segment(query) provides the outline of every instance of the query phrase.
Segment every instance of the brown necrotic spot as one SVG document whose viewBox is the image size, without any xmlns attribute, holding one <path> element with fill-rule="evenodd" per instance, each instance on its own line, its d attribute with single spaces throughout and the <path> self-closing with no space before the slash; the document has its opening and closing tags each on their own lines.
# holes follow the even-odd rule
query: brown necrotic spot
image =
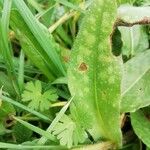
<svg viewBox="0 0 150 150">
<path fill-rule="evenodd" d="M 88 68 L 86 63 L 82 62 L 79 66 L 78 70 L 79 68 L 79 71 L 86 71 Z"/>
<path fill-rule="evenodd" d="M 63 56 L 63 58 L 64 62 L 68 63 L 70 59 L 68 56 Z"/>
</svg>

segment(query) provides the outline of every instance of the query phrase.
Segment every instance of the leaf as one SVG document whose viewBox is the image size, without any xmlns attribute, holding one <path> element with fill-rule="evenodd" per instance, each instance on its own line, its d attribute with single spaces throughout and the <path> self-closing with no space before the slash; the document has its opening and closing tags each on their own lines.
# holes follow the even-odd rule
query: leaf
<svg viewBox="0 0 150 150">
<path fill-rule="evenodd" d="M 21 16 L 22 16 L 26 23 L 30 28 L 33 34 L 37 40 L 43 48 L 44 49 L 43 54 L 44 52 L 48 55 L 49 59 L 50 60 L 51 60 L 59 74 L 65 75 L 65 71 L 63 67 L 59 57 L 55 49 L 56 45 L 57 44 L 52 42 L 54 41 L 52 39 L 50 40 L 48 36 L 49 35 L 45 33 L 41 27 L 40 24 L 35 18 L 30 11 L 26 5 L 23 0 L 13 0 L 13 1 Z M 49 50 L 50 49 L 52 50 Z"/>
<path fill-rule="evenodd" d="M 149 6 L 150 5 L 150 1 L 148 0 L 135 0 L 135 5 L 140 6 L 141 5 L 145 6 Z"/>
<path fill-rule="evenodd" d="M 134 4 L 132 3 L 136 0 L 117 0 L 118 5 L 125 4 Z"/>
<path fill-rule="evenodd" d="M 53 135 L 57 135 L 57 137 L 60 141 L 60 144 L 63 145 L 67 145 L 68 148 L 70 148 L 74 145 L 77 145 L 79 143 L 84 143 L 86 139 L 87 141 L 88 136 L 85 130 L 85 129 L 89 129 L 93 125 L 91 121 L 91 118 L 94 116 L 87 115 L 88 111 L 86 107 L 80 107 L 78 110 L 77 107 L 73 104 L 72 104 L 70 109 L 71 111 L 71 115 L 68 116 L 64 114 L 63 116 L 55 126 L 52 131 Z M 77 114 L 77 110 L 80 115 L 80 118 Z"/>
<path fill-rule="evenodd" d="M 150 146 L 150 139 L 149 141 L 150 133 L 150 122 L 147 117 L 143 114 L 145 113 L 141 111 L 143 110 L 138 110 L 137 112 L 131 113 L 131 120 L 132 126 L 134 130 L 134 131 L 138 137 L 142 140 L 142 142 L 148 146 L 149 148 Z"/>
<path fill-rule="evenodd" d="M 21 124 L 20 123 L 16 123 L 13 127 L 13 135 L 15 138 L 18 144 L 19 143 L 23 143 L 23 142 L 31 140 L 31 137 L 33 132 Z"/>
<path fill-rule="evenodd" d="M 119 27 L 119 31 L 121 32 L 123 44 L 122 50 L 122 54 L 127 56 L 127 57 L 136 55 L 136 54 L 145 50 L 149 47 L 148 36 L 145 31 L 143 27 L 143 26 L 136 25 L 132 27 Z"/>
<path fill-rule="evenodd" d="M 14 67 L 13 60 L 12 50 L 10 46 L 10 43 L 8 39 L 9 26 L 9 22 L 11 9 L 12 1 L 8 0 L 5 0 L 3 4 L 4 4 L 3 6 L 2 17 L 0 19 L 0 34 L 1 38 L 0 47 L 1 53 L 4 58 L 5 63 L 7 70 L 8 75 L 10 80 L 11 80 L 11 83 L 16 93 L 20 96 L 20 93 L 17 80 L 16 76 L 16 72 Z"/>
<path fill-rule="evenodd" d="M 13 106 L 11 106 L 13 105 L 7 102 L 3 102 L 2 100 L 2 104 L 0 106 L 0 120 L 1 120 L 10 115 L 15 114 L 16 111 L 15 110 Z"/>
<path fill-rule="evenodd" d="M 55 118 L 47 129 L 46 131 L 51 133 L 54 128 L 57 124 L 61 118 L 62 118 L 69 106 L 72 101 L 73 97 L 72 97 L 69 102 L 65 105 L 64 106 L 59 112 Z M 43 145 L 46 143 L 47 139 L 47 138 L 43 136 L 39 139 L 38 144 Z"/>
<path fill-rule="evenodd" d="M 16 93 L 15 92 L 11 83 L 11 82 L 9 78 L 4 72 L 0 72 L 0 87 L 3 87 L 3 91 L 8 92 L 10 95 L 15 96 Z"/>
<path fill-rule="evenodd" d="M 47 29 L 41 24 L 38 22 L 29 9 L 26 5 L 23 0 L 13 0 L 13 2 L 15 5 L 17 9 L 17 10 L 23 19 L 30 30 L 31 34 L 33 34 L 35 39 L 36 39 L 38 43 L 41 47 L 41 49 L 38 49 L 38 53 L 43 56 L 45 63 L 49 66 L 51 71 L 56 77 L 65 76 L 66 74 L 64 67 L 58 54 L 57 53 L 56 49 L 58 48 L 56 43 L 53 38 L 52 35 L 49 34 Z M 24 29 L 22 28 L 21 28 L 22 30 Z"/>
<path fill-rule="evenodd" d="M 150 17 L 150 7 L 146 6 L 148 7 L 138 7 L 127 5 L 121 5 L 118 9 L 118 18 L 119 18 L 124 22 L 132 24 L 133 23 L 138 22 Z"/>
<path fill-rule="evenodd" d="M 150 150 L 149 146 L 148 148 L 147 146 L 146 150 Z"/>
<path fill-rule="evenodd" d="M 76 5 L 72 3 L 67 1 L 68 0 L 55 0 L 55 1 L 60 3 L 75 10 L 83 12 L 82 11 L 82 9 L 78 6 L 76 6 Z"/>
<path fill-rule="evenodd" d="M 59 78 L 58 78 L 53 82 L 50 84 L 68 84 L 68 79 L 65 77 L 61 77 Z"/>
<path fill-rule="evenodd" d="M 126 63 L 124 65 L 124 70 L 122 82 L 122 96 L 124 96 L 135 84 L 136 83 L 140 80 L 143 76 L 150 68 L 150 50 L 148 50 L 140 54 L 135 57 L 134 57 Z"/>
<path fill-rule="evenodd" d="M 0 136 L 4 135 L 6 131 L 3 121 L 0 121 Z"/>
<path fill-rule="evenodd" d="M 21 93 L 24 87 L 24 60 L 25 58 L 24 53 L 21 49 L 19 60 L 19 64 L 18 75 L 18 82 Z"/>
<path fill-rule="evenodd" d="M 12 28 L 15 32 L 17 37 L 17 39 L 19 39 L 21 46 L 23 50 L 27 56 L 32 62 L 33 64 L 41 70 L 44 75 L 46 75 L 49 80 L 52 81 L 56 78 L 50 68 L 54 68 L 48 60 L 49 59 L 44 59 L 47 58 L 41 51 L 43 50 L 41 46 L 35 38 L 33 34 L 32 34 L 30 29 L 25 22 L 21 16 L 16 10 L 12 10 L 11 13 L 10 24 Z"/>
<path fill-rule="evenodd" d="M 66 115 L 64 115 L 57 124 L 54 128 L 52 133 L 53 135 L 57 135 L 57 139 L 61 140 L 60 141 L 60 144 L 63 145 L 67 145 L 68 148 L 71 148 L 73 144 L 76 145 L 79 143 L 83 143 L 87 137 L 87 135 L 85 131 L 78 125 L 78 123 L 73 122 L 71 118 Z"/>
<path fill-rule="evenodd" d="M 134 112 L 139 109 L 143 107 L 145 107 L 149 105 L 150 105 L 150 93 L 149 95 L 150 89 L 150 70 L 147 72 L 146 72 L 144 76 L 128 91 L 130 92 L 128 92 L 122 97 L 121 106 L 121 112 Z"/>
<path fill-rule="evenodd" d="M 142 107 L 148 106 L 150 103 L 150 98 L 149 94 L 150 88 L 149 84 L 150 70 L 150 50 L 148 50 L 134 57 L 126 63 L 124 65 L 124 71 L 122 83 L 122 93 L 121 108 L 121 112 L 133 112 Z"/>
<path fill-rule="evenodd" d="M 43 136 L 52 141 L 56 142 L 56 140 L 54 136 L 52 135 L 47 131 L 42 130 L 42 129 L 31 124 L 18 118 L 13 116 L 14 119 L 29 129 Z"/>
<path fill-rule="evenodd" d="M 29 112 L 29 113 L 33 114 L 39 118 L 47 121 L 51 121 L 49 118 L 42 114 L 36 111 L 31 109 L 24 105 L 20 103 L 15 100 L 12 99 L 5 96 L 1 96 L 2 101 L 7 102 L 17 107 Z"/>
<path fill-rule="evenodd" d="M 32 81 L 27 83 L 25 86 L 25 90 L 22 95 L 22 101 L 26 102 L 30 101 L 30 103 L 28 105 L 29 108 L 42 111 L 47 110 L 48 110 L 52 101 L 56 101 L 58 97 L 56 93 L 56 90 L 55 89 L 51 89 L 43 93 L 42 92 L 42 86 L 40 81 L 38 80 L 36 80 L 34 84 Z"/>
<path fill-rule="evenodd" d="M 44 145 L 40 146 L 42 145 L 29 145 L 21 144 L 17 145 L 19 144 L 14 144 L 8 143 L 0 142 L 0 148 L 10 148 L 10 149 L 14 148 L 14 150 L 19 149 L 41 149 L 45 148 L 43 149 L 56 150 L 67 150 L 67 148 L 62 146 L 57 146 L 53 145 L 55 146 L 49 145 L 42 146 Z"/>
<path fill-rule="evenodd" d="M 91 128 L 93 125 L 91 121 L 91 118 L 94 116 L 88 115 L 87 116 L 89 110 L 85 107 L 80 107 L 80 108 L 76 106 L 76 105 L 72 103 L 70 107 L 70 109 L 71 115 L 67 116 L 63 116 L 61 121 L 60 119 L 59 123 L 58 123 L 53 130 L 54 130 L 54 134 L 56 134 L 59 139 L 60 137 L 60 144 L 69 146 L 67 147 L 69 148 L 73 146 L 71 145 L 76 145 L 80 143 L 84 143 L 87 140 L 88 136 L 85 130 Z M 64 129 L 62 130 L 58 130 L 59 127 L 61 127 Z M 68 136 L 66 135 L 67 133 L 71 133 Z M 78 112 L 81 115 L 79 116 L 78 117 Z M 70 129 L 72 126 L 72 131 L 70 131 Z M 67 140 L 65 139 L 68 137 L 70 137 Z M 68 128 L 63 128 L 66 127 Z"/>
<path fill-rule="evenodd" d="M 73 101 L 77 108 L 77 114 L 80 119 L 80 111 L 78 111 L 79 108 L 84 107 L 88 110 L 87 116 L 94 116 L 90 119 L 90 123 L 92 122 L 94 128 L 90 128 L 90 132 L 95 139 L 99 138 L 99 137 L 108 139 L 115 143 L 118 147 L 121 143 L 120 118 L 120 103 L 121 93 L 120 89 L 121 79 L 121 60 L 113 56 L 111 52 L 110 37 L 111 32 L 112 32 L 117 10 L 115 1 L 101 0 L 95 0 L 89 9 L 84 18 L 81 25 L 79 33 L 75 41 L 72 52 L 71 57 L 71 61 L 68 70 L 68 79 L 69 87 L 71 94 L 75 96 Z M 87 127 L 85 122 L 83 127 Z"/>
<path fill-rule="evenodd" d="M 75 122 L 82 127 L 87 130 L 93 126 L 93 122 L 92 124 L 91 119 L 93 117 L 89 112 L 88 108 L 86 106 L 82 107 L 81 108 L 82 101 L 81 103 L 77 103 L 81 106 L 77 106 L 77 104 L 73 102 L 70 107 L 71 116 L 74 121 Z M 78 114 L 79 112 L 80 116 Z"/>
<path fill-rule="evenodd" d="M 12 115 L 15 115 L 16 113 L 15 109 L 12 104 L 11 104 L 7 102 L 1 101 L 0 99 L 0 136 L 6 133 L 7 131 L 5 127 L 5 125 L 7 118 L 8 118 Z"/>
</svg>

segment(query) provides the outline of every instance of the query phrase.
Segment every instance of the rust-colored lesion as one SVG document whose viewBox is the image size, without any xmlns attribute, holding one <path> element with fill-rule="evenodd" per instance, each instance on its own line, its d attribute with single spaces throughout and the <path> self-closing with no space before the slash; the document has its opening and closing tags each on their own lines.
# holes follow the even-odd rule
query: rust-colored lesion
<svg viewBox="0 0 150 150">
<path fill-rule="evenodd" d="M 63 56 L 63 58 L 62 56 L 63 60 L 65 63 L 69 63 L 70 59 L 70 57 L 68 56 Z"/>
<path fill-rule="evenodd" d="M 79 68 L 79 71 L 87 71 L 88 67 L 86 63 L 82 62 L 79 66 L 78 70 Z"/>
</svg>

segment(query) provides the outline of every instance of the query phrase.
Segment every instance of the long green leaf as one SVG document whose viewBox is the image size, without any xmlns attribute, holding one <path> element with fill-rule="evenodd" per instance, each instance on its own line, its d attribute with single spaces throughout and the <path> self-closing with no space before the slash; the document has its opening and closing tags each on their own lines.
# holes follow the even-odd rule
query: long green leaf
<svg viewBox="0 0 150 150">
<path fill-rule="evenodd" d="M 42 130 L 42 129 L 31 124 L 16 117 L 13 117 L 14 119 L 26 127 L 35 132 L 39 134 L 44 137 L 45 137 L 50 140 L 56 142 L 56 140 L 54 136 L 53 135 L 52 136 L 50 132 Z"/>
<path fill-rule="evenodd" d="M 13 0 L 14 3 L 21 16 L 22 16 L 24 20 L 30 29 L 32 33 L 43 49 L 40 49 L 42 50 L 38 52 L 44 55 L 45 59 L 50 62 L 53 66 L 52 70 L 55 74 L 57 76 L 64 76 L 66 74 L 63 66 L 58 54 L 57 55 L 56 48 L 56 43 L 54 43 L 54 41 L 51 36 L 51 40 L 50 41 L 50 36 L 42 29 L 40 24 L 33 15 L 26 5 L 23 0 Z"/>
<path fill-rule="evenodd" d="M 24 60 L 25 58 L 24 53 L 21 49 L 20 56 L 19 60 L 20 59 L 19 63 L 18 76 L 18 82 L 20 89 L 21 93 L 23 91 L 24 85 Z"/>
<path fill-rule="evenodd" d="M 122 84 L 122 93 L 121 108 L 121 112 L 133 112 L 140 108 L 150 105 L 150 96 L 149 94 L 150 88 L 149 84 L 150 80 L 150 50 L 148 50 L 136 56 L 124 64 L 124 72 Z"/>
<path fill-rule="evenodd" d="M 127 92 L 125 96 L 122 97 L 121 106 L 121 112 L 134 112 L 139 109 L 143 107 L 149 106 L 150 104 L 150 93 L 149 95 L 150 89 L 150 70 L 148 71 L 147 71 L 145 75 L 135 84 L 133 88 L 131 88 L 129 92 Z"/>
<path fill-rule="evenodd" d="M 5 96 L 1 96 L 1 98 L 2 100 L 12 104 L 15 106 L 17 106 L 17 107 L 29 112 L 32 114 L 33 114 L 42 119 L 47 121 L 51 121 L 49 118 L 38 112 L 29 108 L 26 106 L 20 103 Z"/>
<path fill-rule="evenodd" d="M 45 74 L 50 81 L 53 81 L 55 78 L 55 74 L 53 72 L 52 68 L 54 69 L 52 64 L 49 62 L 48 61 L 45 56 L 45 55 L 41 54 L 43 53 L 38 52 L 43 50 L 43 49 L 36 39 L 34 35 L 31 33 L 30 29 L 26 24 L 22 17 L 21 16 L 18 12 L 19 11 L 13 10 L 11 13 L 11 17 L 10 24 L 13 29 L 16 33 L 18 39 L 20 40 L 21 46 L 23 50 L 28 57 L 33 63 L 35 65 L 41 70 L 43 74 Z"/>
<path fill-rule="evenodd" d="M 5 62 L 7 68 L 7 72 L 14 88 L 14 89 L 19 96 L 19 89 L 16 77 L 16 73 L 14 67 L 13 59 L 11 58 L 13 58 L 12 51 L 9 44 L 10 44 L 8 39 L 9 25 L 9 20 L 10 16 L 11 6 L 12 1 L 11 0 L 7 0 L 2 4 L 4 4 L 3 9 L 2 17 L 0 21 L 0 34 L 2 39 L 1 39 L 2 41 L 0 42 L 1 46 L 0 44 L 0 49 L 2 52 Z"/>
<path fill-rule="evenodd" d="M 16 145 L 18 144 L 14 144 L 8 143 L 0 142 L 0 148 L 5 148 L 14 149 L 18 150 L 16 149 L 22 149 L 20 150 L 25 149 L 31 149 L 29 150 L 34 149 L 42 149 L 57 150 L 67 150 L 67 148 L 63 146 L 57 146 L 53 145 L 55 146 L 50 145 L 42 146 L 38 145 L 38 146 L 27 145 L 23 145 L 22 143 L 22 145 L 20 144 Z"/>
<path fill-rule="evenodd" d="M 92 122 L 93 126 L 92 131 L 88 130 L 92 133 L 94 129 L 96 131 L 91 135 L 95 138 L 100 137 L 108 139 L 112 141 L 117 145 L 121 145 L 121 133 L 119 120 L 120 116 L 120 103 L 121 93 L 120 89 L 121 79 L 121 60 L 113 56 L 111 52 L 110 34 L 111 34 L 116 15 L 117 6 L 115 1 L 103 0 L 95 0 L 89 10 L 86 14 L 81 26 L 80 31 L 74 44 L 71 57 L 71 61 L 68 70 L 68 77 L 69 87 L 72 95 L 76 95 L 73 102 L 76 107 L 76 114 L 82 120 L 80 117 L 80 111 L 77 110 L 83 106 L 87 111 L 86 116 L 91 115 L 90 119 L 87 123 Z M 81 125 L 86 128 L 86 123 Z"/>
<path fill-rule="evenodd" d="M 143 110 L 138 110 L 137 112 L 133 113 L 131 113 L 131 120 L 132 126 L 137 136 L 141 139 L 143 143 L 147 145 L 149 148 L 150 146 L 150 139 L 149 141 L 150 133 L 150 122 L 148 118 L 145 118 L 147 117 L 143 114 L 145 113 L 141 111 Z"/>
<path fill-rule="evenodd" d="M 137 83 L 150 68 L 150 50 L 148 50 L 138 55 L 130 60 L 126 63 L 124 65 L 124 70 L 122 84 L 122 96 L 123 96 Z"/>
</svg>

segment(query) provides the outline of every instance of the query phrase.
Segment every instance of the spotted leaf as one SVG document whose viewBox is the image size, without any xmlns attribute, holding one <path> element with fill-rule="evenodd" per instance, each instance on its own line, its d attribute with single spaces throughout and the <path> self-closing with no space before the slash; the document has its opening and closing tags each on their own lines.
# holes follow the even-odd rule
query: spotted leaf
<svg viewBox="0 0 150 150">
<path fill-rule="evenodd" d="M 72 50 L 71 59 L 70 64 L 68 70 L 68 82 L 71 93 L 74 97 L 74 103 L 77 107 L 77 111 L 71 113 L 76 113 L 78 116 L 78 118 L 83 117 L 78 109 L 82 107 L 86 108 L 89 112 L 84 115 L 92 116 L 90 120 L 88 119 L 86 123 L 82 123 L 83 127 L 87 128 L 88 121 L 93 122 L 93 127 L 89 127 L 89 131 L 94 138 L 95 139 L 101 138 L 105 138 L 114 142 L 118 147 L 121 143 L 121 133 L 119 120 L 120 116 L 120 97 L 121 93 L 120 89 L 121 81 L 121 60 L 114 56 L 111 52 L 111 43 L 110 36 L 112 31 L 116 16 L 117 5 L 116 5 L 115 1 L 103 0 L 95 0 L 87 12 L 85 16 L 81 25 L 80 30 L 77 37 Z"/>
</svg>

